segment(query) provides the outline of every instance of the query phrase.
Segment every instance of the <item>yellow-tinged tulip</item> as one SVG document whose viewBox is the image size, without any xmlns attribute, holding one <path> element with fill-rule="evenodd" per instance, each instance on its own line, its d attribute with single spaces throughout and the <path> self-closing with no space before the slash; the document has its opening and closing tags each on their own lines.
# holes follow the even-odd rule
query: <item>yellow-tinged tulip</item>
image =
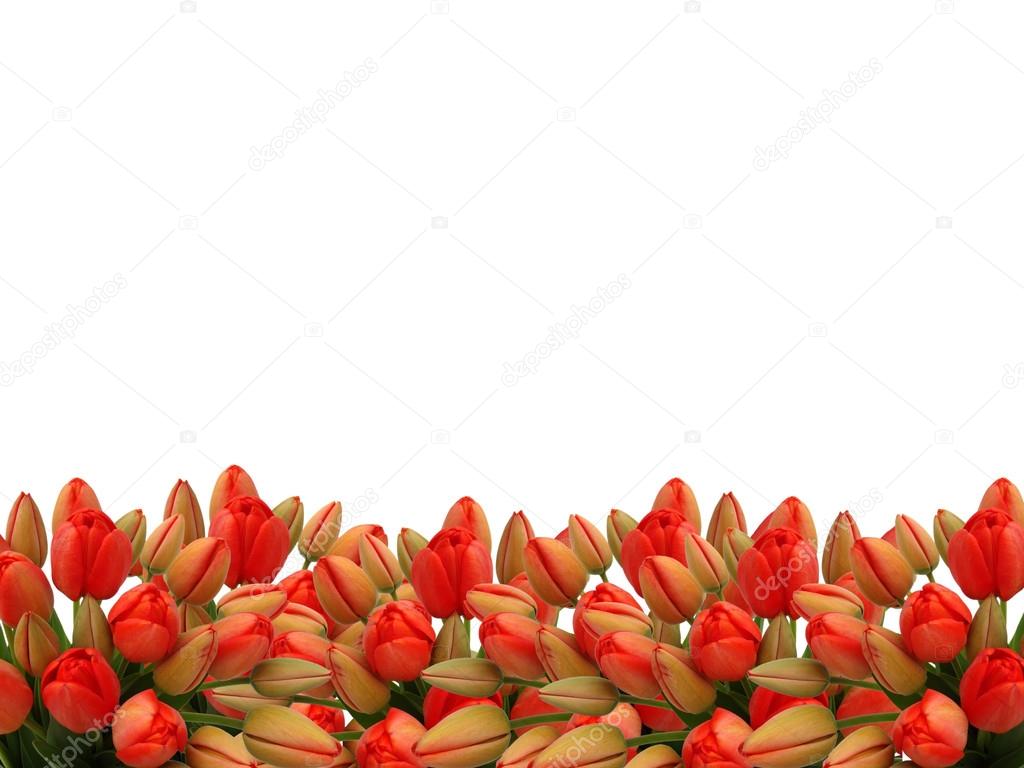
<svg viewBox="0 0 1024 768">
<path fill-rule="evenodd" d="M 298 541 L 304 526 L 304 506 L 299 496 L 292 496 L 282 501 L 272 509 L 273 514 L 285 523 L 289 531 L 290 548 L 295 547 Z"/>
<path fill-rule="evenodd" d="M 322 665 L 305 659 L 281 657 L 268 659 L 259 662 L 251 672 L 251 684 L 260 695 L 279 698 L 297 695 L 318 687 L 329 681 L 331 672 Z"/>
<path fill-rule="evenodd" d="M 572 634 L 551 625 L 544 625 L 534 634 L 535 653 L 549 679 L 558 680 L 598 675 L 600 671 L 580 650 Z"/>
<path fill-rule="evenodd" d="M 581 618 L 585 627 L 597 637 L 615 631 L 623 631 L 650 636 L 653 628 L 653 622 L 643 611 L 631 605 L 619 602 L 604 601 L 590 603 L 588 607 L 584 610 Z"/>
<path fill-rule="evenodd" d="M 316 768 L 332 765 L 343 749 L 341 744 L 314 722 L 298 711 L 283 707 L 263 707 L 252 711 L 247 715 L 243 728 L 243 740 L 248 751 L 257 759 L 281 768 Z"/>
<path fill-rule="evenodd" d="M 13 654 L 21 668 L 34 677 L 39 678 L 48 664 L 61 654 L 61 645 L 54 631 L 45 620 L 33 613 L 24 613 L 16 628 L 12 646 Z"/>
<path fill-rule="evenodd" d="M 619 701 L 618 688 L 610 681 L 600 676 L 580 676 L 557 680 L 539 689 L 539 696 L 541 700 L 564 711 L 590 716 L 600 716 L 610 713 L 617 705 Z"/>
<path fill-rule="evenodd" d="M 906 515 L 901 514 L 896 516 L 895 525 L 896 540 L 899 550 L 915 572 L 922 574 L 931 572 L 936 568 L 940 560 L 939 552 L 936 544 L 924 528 L 914 520 Z"/>
<path fill-rule="evenodd" d="M 6 538 L 10 549 L 24 555 L 37 565 L 42 566 L 46 560 L 48 549 L 47 533 L 38 507 L 30 494 L 21 492 L 11 507 L 6 528 Z"/>
<path fill-rule="evenodd" d="M 151 573 L 162 573 L 168 569 L 181 550 L 185 531 L 185 519 L 176 515 L 165 520 L 149 535 L 144 544 L 139 558 L 143 567 Z"/>
<path fill-rule="evenodd" d="M 437 634 L 431 654 L 431 662 L 435 664 L 453 659 L 465 658 L 470 655 L 469 637 L 462 619 L 458 614 L 454 614 L 443 620 L 441 627 Z"/>
<path fill-rule="evenodd" d="M 196 539 L 185 546 L 171 563 L 165 574 L 165 580 L 170 591 L 180 601 L 196 605 L 204 605 L 215 598 L 225 581 L 230 563 L 231 554 L 228 546 L 224 539 L 217 537 L 205 537 Z"/>
<path fill-rule="evenodd" d="M 701 608 L 705 597 L 705 589 L 689 569 L 677 560 L 671 557 L 662 555 L 653 555 L 644 559 L 639 570 L 639 580 L 642 594 L 652 613 L 663 621 L 675 624 L 691 620 Z"/>
<path fill-rule="evenodd" d="M 397 554 L 400 566 L 406 578 L 411 578 L 411 572 L 412 562 L 418 552 L 424 548 L 428 542 L 426 538 L 411 528 L 402 528 L 397 539 Z"/>
<path fill-rule="evenodd" d="M 912 695 L 924 687 L 927 676 L 925 668 L 906 651 L 899 634 L 876 625 L 869 625 L 862 635 L 861 642 L 863 656 L 877 681 L 888 690 L 901 695 Z"/>
<path fill-rule="evenodd" d="M 73 478 L 62 487 L 55 504 L 51 520 L 51 531 L 56 531 L 68 518 L 73 512 L 83 509 L 103 510 L 94 491 L 87 482 L 79 478 Z"/>
<path fill-rule="evenodd" d="M 540 753 L 558 738 L 559 732 L 553 727 L 546 724 L 529 729 L 509 745 L 497 762 L 496 768 L 531 768 L 534 760 Z"/>
<path fill-rule="evenodd" d="M 205 678 L 216 656 L 218 647 L 217 634 L 213 625 L 206 625 L 180 635 L 170 655 L 155 666 L 153 674 L 154 684 L 163 692 L 175 696 L 194 690 Z"/>
<path fill-rule="evenodd" d="M 525 571 L 524 553 L 527 542 L 534 537 L 534 531 L 529 521 L 521 510 L 510 516 L 500 537 L 496 553 L 495 564 L 495 569 L 498 580 L 502 583 L 507 583 L 520 573 Z"/>
<path fill-rule="evenodd" d="M 737 566 L 739 559 L 745 551 L 753 546 L 753 539 L 743 531 L 735 528 L 729 528 L 726 532 L 723 542 L 723 558 L 729 571 L 734 580 L 737 574 Z"/>
<path fill-rule="evenodd" d="M 933 528 L 934 540 L 941 556 L 944 562 L 947 558 L 948 544 L 953 535 L 959 530 L 964 527 L 964 521 L 948 510 L 943 509 L 939 509 L 935 516 L 933 523 Z"/>
<path fill-rule="evenodd" d="M 458 527 L 468 530 L 483 544 L 485 549 L 490 552 L 492 543 L 490 530 L 486 515 L 480 504 L 470 497 L 466 496 L 461 498 L 454 503 L 448 512 L 442 525 L 442 529 Z"/>
<path fill-rule="evenodd" d="M 704 712 L 713 706 L 717 696 L 713 683 L 709 681 L 701 675 L 685 650 L 658 643 L 651 657 L 651 666 L 654 676 L 665 699 L 678 709 L 693 714 Z"/>
<path fill-rule="evenodd" d="M 628 533 L 637 527 L 637 521 L 629 515 L 621 510 L 616 509 L 612 509 L 607 518 L 606 525 L 607 538 L 614 557 L 617 561 L 620 559 L 622 540 Z"/>
<path fill-rule="evenodd" d="M 826 584 L 810 583 L 799 588 L 792 594 L 792 601 L 797 611 L 802 618 L 809 620 L 820 614 L 827 613 L 840 613 L 859 618 L 863 618 L 864 612 L 864 604 L 858 596 L 849 590 L 833 584 Z"/>
<path fill-rule="evenodd" d="M 833 583 L 851 570 L 850 551 L 855 541 L 861 537 L 860 531 L 854 518 L 848 510 L 839 514 L 829 530 L 824 544 L 821 563 L 821 571 L 826 582 Z"/>
<path fill-rule="evenodd" d="M 682 764 L 680 754 L 666 744 L 654 744 L 641 751 L 626 764 L 626 768 L 681 768 Z"/>
<path fill-rule="evenodd" d="M 567 732 L 554 741 L 535 758 L 531 768 L 564 768 L 569 765 L 575 768 L 621 768 L 626 764 L 628 749 L 622 731 L 616 727 L 603 723 L 578 726 Z"/>
<path fill-rule="evenodd" d="M 590 574 L 604 573 L 611 566 L 613 558 L 610 546 L 604 536 L 593 524 L 581 516 L 573 514 L 569 518 L 568 528 L 570 547 Z"/>
<path fill-rule="evenodd" d="M 181 603 L 178 607 L 178 614 L 182 631 L 188 631 L 198 627 L 213 623 L 213 619 L 207 612 L 205 608 L 199 606 L 186 603 Z"/>
<path fill-rule="evenodd" d="M 696 534 L 690 532 L 684 539 L 684 549 L 686 556 L 687 567 L 703 588 L 709 592 L 720 592 L 731 578 L 723 557 L 713 546 L 710 542 Z"/>
<path fill-rule="evenodd" d="M 494 694 L 503 684 L 503 676 L 498 666 L 491 660 L 480 657 L 455 658 L 435 664 L 423 670 L 420 678 L 430 685 L 452 693 L 471 698 L 486 698 Z"/>
<path fill-rule="evenodd" d="M 507 584 L 497 584 L 483 583 L 469 590 L 466 594 L 465 602 L 474 618 L 481 620 L 494 613 L 515 613 L 533 618 L 537 616 L 537 603 L 527 592 Z"/>
<path fill-rule="evenodd" d="M 195 493 L 187 481 L 179 479 L 172 488 L 165 503 L 164 514 L 165 520 L 175 515 L 182 517 L 185 523 L 183 543 L 186 545 L 199 538 L 205 536 L 205 523 L 201 508 Z"/>
<path fill-rule="evenodd" d="M 730 492 L 722 495 L 712 514 L 709 524 L 707 538 L 719 553 L 724 552 L 724 541 L 726 533 L 731 527 L 742 531 L 746 531 L 746 520 L 741 506 L 734 493 Z"/>
<path fill-rule="evenodd" d="M 403 583 L 404 575 L 397 558 L 388 548 L 387 544 L 375 536 L 365 534 L 359 538 L 358 548 L 360 559 L 360 565 L 380 592 L 391 592 Z"/>
<path fill-rule="evenodd" d="M 785 658 L 762 664 L 750 670 L 747 678 L 756 685 L 794 698 L 815 698 L 826 690 L 830 684 L 830 676 L 826 667 L 818 660 L 811 658 Z"/>
<path fill-rule="evenodd" d="M 793 707 L 782 711 L 772 717 L 748 736 L 741 746 L 741 753 L 757 768 L 795 768 L 812 765 L 825 758 L 836 744 L 838 737 L 835 718 L 829 709 L 816 704 Z"/>
<path fill-rule="evenodd" d="M 336 621 L 343 624 L 349 624 L 366 618 L 376 605 L 378 592 L 376 587 L 362 568 L 350 559 L 335 555 L 328 555 L 318 561 L 313 571 L 314 584 L 317 595 L 325 611 Z"/>
<path fill-rule="evenodd" d="M 212 689 L 207 693 L 215 703 L 224 708 L 246 713 L 258 708 L 269 706 L 287 706 L 291 703 L 288 697 L 273 698 L 259 694 L 252 685 L 247 683 L 241 683 Z"/>
<path fill-rule="evenodd" d="M 914 573 L 909 563 L 898 549 L 883 539 L 870 537 L 863 537 L 855 542 L 851 551 L 852 570 L 857 586 L 868 599 L 877 605 L 890 607 L 900 605 L 913 585 Z"/>
<path fill-rule="evenodd" d="M 588 574 L 583 564 L 570 548 L 553 538 L 535 537 L 527 543 L 524 555 L 525 569 L 530 585 L 543 601 L 555 606 L 571 606 L 586 586 Z"/>
<path fill-rule="evenodd" d="M 74 619 L 72 635 L 72 643 L 74 647 L 85 648 L 94 648 L 109 661 L 113 658 L 114 647 L 111 628 L 98 600 L 90 596 L 86 596 L 80 605 Z"/>
<path fill-rule="evenodd" d="M 675 646 L 681 646 L 682 642 L 681 632 L 679 624 L 665 622 L 655 617 L 652 623 L 651 637 L 657 642 Z"/>
<path fill-rule="evenodd" d="M 335 644 L 328 650 L 327 665 L 330 675 L 330 680 L 337 694 L 348 707 L 357 712 L 366 713 L 378 712 L 388 704 L 391 695 L 390 688 L 372 673 L 363 653 L 359 650 L 351 647 Z"/>
<path fill-rule="evenodd" d="M 489 704 L 468 706 L 453 711 L 422 735 L 414 747 L 415 754 L 430 768 L 474 768 L 496 760 L 500 757 L 510 742 L 511 736 L 509 720 L 503 709 Z"/>
<path fill-rule="evenodd" d="M 186 750 L 186 764 L 192 768 L 251 768 L 254 762 L 253 756 L 247 751 L 241 734 L 234 736 L 219 728 L 212 726 L 202 726 L 193 733 Z"/>
<path fill-rule="evenodd" d="M 969 627 L 965 650 L 968 661 L 972 661 L 984 648 L 996 648 L 1007 647 L 1008 641 L 1006 618 L 998 602 L 998 598 L 993 595 L 982 601 Z"/>
<path fill-rule="evenodd" d="M 873 725 L 859 728 L 841 741 L 831 752 L 823 764 L 823 768 L 891 768 L 894 757 L 894 748 L 889 737 L 882 728 Z"/>
<path fill-rule="evenodd" d="M 757 663 L 761 664 L 780 659 L 796 657 L 796 639 L 794 629 L 788 617 L 783 613 L 770 620 L 764 631 L 758 650 Z"/>
<path fill-rule="evenodd" d="M 132 546 L 132 561 L 133 565 L 139 560 L 147 535 L 147 522 L 142 509 L 134 509 L 119 518 L 115 523 L 116 527 L 127 535 Z"/>
<path fill-rule="evenodd" d="M 341 503 L 337 501 L 331 501 L 313 514 L 303 527 L 298 543 L 299 552 L 308 560 L 312 561 L 324 556 L 338 539 L 341 527 L 342 509 Z"/>
<path fill-rule="evenodd" d="M 273 619 L 283 610 L 288 601 L 288 596 L 284 589 L 278 585 L 262 584 L 249 584 L 237 587 L 226 594 L 217 602 L 218 613 L 222 617 L 233 615 L 242 612 L 257 613 Z"/>
<path fill-rule="evenodd" d="M 286 632 L 297 631 L 306 632 L 326 637 L 328 628 L 327 621 L 318 611 L 303 604 L 294 602 L 288 602 L 283 609 L 272 621 L 275 632 L 275 636 Z"/>
</svg>

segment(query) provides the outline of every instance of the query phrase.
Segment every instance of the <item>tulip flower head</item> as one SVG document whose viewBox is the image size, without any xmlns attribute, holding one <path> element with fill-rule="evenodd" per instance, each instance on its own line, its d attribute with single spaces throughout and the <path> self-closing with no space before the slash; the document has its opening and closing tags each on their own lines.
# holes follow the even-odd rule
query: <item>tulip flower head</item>
<svg viewBox="0 0 1024 768">
<path fill-rule="evenodd" d="M 934 690 L 927 690 L 920 701 L 911 705 L 898 716 L 893 727 L 892 739 L 896 750 L 913 760 L 922 768 L 943 768 L 956 765 L 963 758 L 968 734 L 968 720 L 963 711 L 949 698 Z"/>
<path fill-rule="evenodd" d="M 153 689 L 147 689 L 129 699 L 119 708 L 112 727 L 112 736 L 118 760 L 132 768 L 159 768 L 176 753 L 184 751 L 187 741 L 187 731 L 184 721 L 176 709 L 159 701 Z"/>
</svg>

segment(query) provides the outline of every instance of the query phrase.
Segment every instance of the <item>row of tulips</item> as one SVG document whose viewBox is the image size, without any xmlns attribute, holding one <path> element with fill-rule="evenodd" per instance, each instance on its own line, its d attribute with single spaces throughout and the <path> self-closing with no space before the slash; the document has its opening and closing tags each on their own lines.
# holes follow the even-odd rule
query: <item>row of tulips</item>
<svg viewBox="0 0 1024 768">
<path fill-rule="evenodd" d="M 640 521 L 613 509 L 603 530 L 576 514 L 556 537 L 538 537 L 523 512 L 512 514 L 495 546 L 482 508 L 468 496 L 455 503 L 433 538 L 403 527 L 392 547 L 382 527 L 368 524 L 344 526 L 340 503 L 329 503 L 307 518 L 298 496 L 269 507 L 244 469 L 232 465 L 217 480 L 206 514 L 184 480 L 172 487 L 160 524 L 150 533 L 141 509 L 111 519 L 88 484 L 76 478 L 63 487 L 56 501 L 48 537 L 39 508 L 28 493 L 16 498 L 0 543 L 0 767 L 128 766 L 142 768 L 185 764 L 202 768 L 350 766 L 365 768 L 640 768 L 798 768 L 888 768 L 901 756 L 919 767 L 1024 767 L 1024 621 L 1010 633 L 1007 602 L 1024 588 L 1024 498 L 1008 480 L 995 481 L 967 521 L 940 509 L 930 531 L 905 514 L 880 538 L 862 536 L 853 515 L 839 514 L 820 546 L 814 520 L 804 503 L 789 497 L 751 532 L 735 496 L 722 495 L 705 529 L 692 489 L 678 478 L 667 482 Z M 72 603 L 70 633 L 54 613 L 54 587 Z M 934 580 L 942 561 L 974 610 L 955 592 Z M 607 580 L 617 561 L 630 590 Z"/>
</svg>

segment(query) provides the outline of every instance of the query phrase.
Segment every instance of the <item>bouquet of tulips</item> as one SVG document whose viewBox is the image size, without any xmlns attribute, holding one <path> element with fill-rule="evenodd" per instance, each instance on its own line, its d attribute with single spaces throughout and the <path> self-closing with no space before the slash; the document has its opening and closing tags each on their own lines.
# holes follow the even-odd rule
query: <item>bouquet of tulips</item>
<svg viewBox="0 0 1024 768">
<path fill-rule="evenodd" d="M 483 508 L 467 496 L 454 504 L 431 539 L 403 527 L 393 545 L 377 524 L 348 525 L 337 501 L 306 518 L 298 496 L 269 507 L 244 469 L 232 465 L 218 477 L 206 515 L 188 483 L 178 480 L 152 533 L 140 509 L 112 520 L 84 480 L 65 484 L 54 507 L 50 540 L 33 497 L 24 493 L 14 502 L 0 546 L 0 767 L 96 766 L 234 768 L 248 766 L 398 768 L 754 768 L 887 768 L 902 756 L 919 766 L 1024 767 L 1024 623 L 1008 632 L 1007 602 L 1024 588 L 1024 498 L 1007 479 L 995 482 L 966 522 L 940 509 L 930 532 L 903 514 L 881 538 L 864 537 L 848 511 L 837 516 L 819 550 L 815 521 L 805 504 L 791 496 L 751 531 L 733 494 L 722 495 L 705 529 L 691 488 L 678 478 L 666 482 L 641 520 L 612 509 L 603 530 L 576 514 L 556 537 L 539 537 L 522 511 L 511 515 L 495 547 Z M 54 587 L 68 599 L 64 626 L 54 609 Z M 935 582 L 944 560 L 958 591 Z M 625 578 L 619 586 L 607 580 L 616 560 Z"/>
</svg>

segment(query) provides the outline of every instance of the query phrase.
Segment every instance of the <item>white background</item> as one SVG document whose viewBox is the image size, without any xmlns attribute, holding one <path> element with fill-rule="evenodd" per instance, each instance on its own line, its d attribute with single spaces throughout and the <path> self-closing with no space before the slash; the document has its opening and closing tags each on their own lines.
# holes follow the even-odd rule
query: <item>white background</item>
<svg viewBox="0 0 1024 768">
<path fill-rule="evenodd" d="M 334 497 L 345 502 L 349 520 L 434 531 L 453 500 L 468 493 L 482 503 L 497 530 L 513 510 L 525 508 L 540 533 L 555 533 L 570 512 L 600 520 L 614 506 L 641 517 L 663 481 L 677 474 L 694 486 L 706 518 L 721 492 L 733 489 L 755 522 L 791 493 L 808 503 L 823 530 L 839 510 L 853 508 L 865 533 L 882 534 L 898 512 L 929 522 L 938 506 L 968 516 L 993 478 L 1023 479 L 1024 283 L 1020 206 L 1024 189 L 1024 8 L 1014 3 L 725 3 L 465 2 L 255 3 L 199 1 L 194 9 L 174 3 L 5 3 L 0 20 L 0 435 L 0 504 L 30 490 L 47 515 L 63 481 L 86 477 L 113 518 L 140 506 L 155 520 L 175 479 L 188 478 L 205 504 L 218 471 L 232 462 L 246 466 L 269 503 L 299 493 L 310 512 Z M 362 64 L 376 70 L 257 171 L 252 155 Z M 801 118 L 873 61 L 878 72 L 834 109 L 830 121 L 801 130 Z M 787 156 L 756 169 L 757 153 L 792 132 Z M 551 328 L 577 324 L 577 336 L 545 348 Z M 40 345 L 52 324 L 64 322 L 74 333 Z M 525 376 L 509 374 L 522 359 L 534 365 Z"/>
</svg>

